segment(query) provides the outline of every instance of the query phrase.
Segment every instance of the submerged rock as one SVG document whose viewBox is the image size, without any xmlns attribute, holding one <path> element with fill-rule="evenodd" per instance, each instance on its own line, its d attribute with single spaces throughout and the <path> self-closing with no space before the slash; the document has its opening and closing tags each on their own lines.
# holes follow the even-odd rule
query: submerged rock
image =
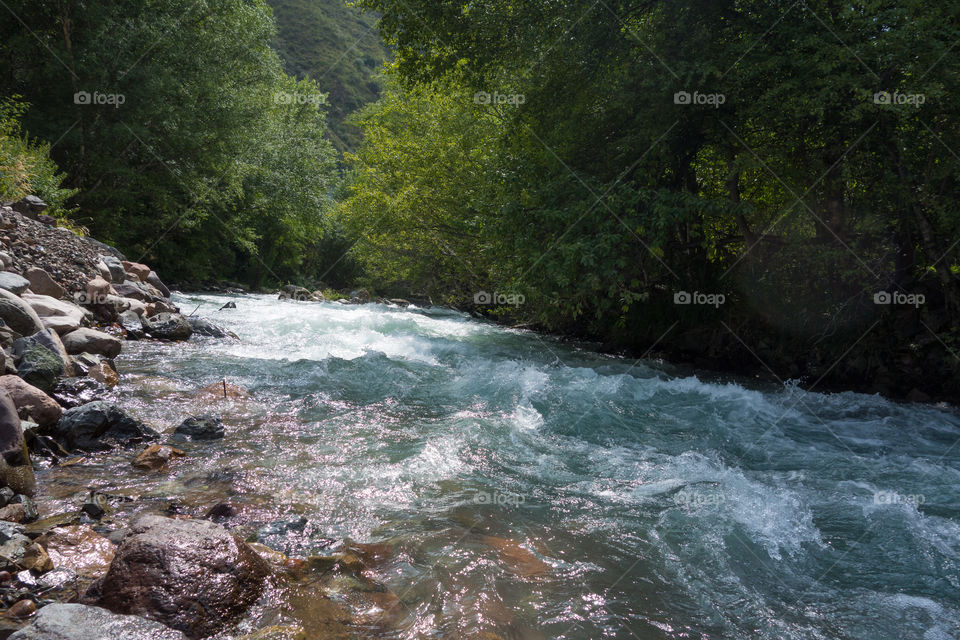
<svg viewBox="0 0 960 640">
<path fill-rule="evenodd" d="M 244 613 L 262 594 L 269 567 L 261 557 L 221 526 L 205 520 L 176 520 L 158 516 L 140 516 L 123 536 L 117 553 L 106 575 L 91 588 L 86 598 L 117 613 L 131 613 L 162 622 L 195 638 L 211 635 Z"/>
<path fill-rule="evenodd" d="M 186 457 L 186 452 L 167 445 L 159 445 L 155 444 L 150 446 L 134 458 L 131 464 L 135 468 L 139 470 L 157 471 L 165 468 L 171 459 L 179 457 Z"/>
<path fill-rule="evenodd" d="M 124 411 L 115 405 L 100 400 L 67 410 L 56 425 L 50 430 L 52 435 L 68 449 L 72 450 L 79 449 L 87 451 L 104 451 L 119 445 L 129 445 L 157 439 L 160 435 L 140 421 L 127 415 Z"/>
<path fill-rule="evenodd" d="M 42 608 L 31 624 L 10 636 L 10 640 L 186 640 L 186 636 L 157 622 L 130 615 L 118 615 L 99 607 L 77 604 L 53 604 Z"/>
<path fill-rule="evenodd" d="M 202 416 L 192 416 L 183 421 L 176 429 L 173 436 L 178 439 L 203 440 L 212 440 L 224 438 L 225 431 L 223 423 L 220 417 L 211 415 L 204 415 Z"/>
<path fill-rule="evenodd" d="M 106 573 L 115 555 L 115 546 L 107 539 L 85 524 L 54 528 L 36 540 L 46 548 L 54 566 L 71 570 L 78 575 L 89 578 L 97 578 Z"/>
<path fill-rule="evenodd" d="M 69 409 L 102 399 L 106 396 L 108 389 L 101 383 L 91 378 L 72 378 L 59 381 L 51 395 L 54 400 L 62 407 Z"/>
<path fill-rule="evenodd" d="M 193 316 L 188 316 L 187 319 L 194 333 L 198 335 L 219 338 L 223 338 L 228 337 L 237 338 L 236 335 L 229 331 L 204 318 Z"/>
</svg>

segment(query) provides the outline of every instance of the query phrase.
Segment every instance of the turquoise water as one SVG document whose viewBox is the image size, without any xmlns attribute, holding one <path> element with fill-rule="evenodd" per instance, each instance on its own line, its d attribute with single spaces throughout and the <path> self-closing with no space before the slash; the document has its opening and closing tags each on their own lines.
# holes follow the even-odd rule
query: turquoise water
<svg viewBox="0 0 960 640">
<path fill-rule="evenodd" d="M 896 404 L 871 395 L 807 393 L 793 386 L 753 388 L 742 383 L 686 375 L 665 365 L 609 357 L 526 332 L 504 329 L 452 311 L 276 301 L 271 297 L 183 296 L 177 302 L 234 330 L 242 342 L 207 339 L 180 345 L 131 344 L 119 360 L 126 379 L 119 395 L 138 414 L 167 431 L 197 406 L 182 401 L 154 402 L 157 393 L 179 394 L 224 379 L 249 390 L 254 398 L 228 411 L 228 438 L 195 451 L 164 488 L 142 491 L 182 493 L 188 507 L 226 494 L 250 501 L 253 517 L 307 517 L 306 534 L 287 540 L 291 554 L 315 552 L 324 538 L 387 543 L 397 551 L 377 575 L 403 603 L 404 613 L 384 638 L 570 638 L 945 639 L 960 636 L 960 418 L 952 409 Z M 239 308 L 216 311 L 231 298 Z M 133 487 L 141 479 L 112 480 Z"/>
</svg>

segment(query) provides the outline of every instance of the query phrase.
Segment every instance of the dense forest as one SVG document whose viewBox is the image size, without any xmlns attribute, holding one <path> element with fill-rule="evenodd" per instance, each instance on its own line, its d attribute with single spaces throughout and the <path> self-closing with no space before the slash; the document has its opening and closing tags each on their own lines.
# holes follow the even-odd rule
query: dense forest
<svg viewBox="0 0 960 640">
<path fill-rule="evenodd" d="M 255 287 L 291 282 L 366 287 L 385 295 L 422 297 L 511 322 L 599 340 L 614 348 L 675 352 L 696 361 L 854 385 L 867 380 L 880 391 L 956 385 L 959 311 L 958 115 L 960 6 L 914 2 L 559 2 L 361 0 L 364 16 L 338 2 L 274 1 L 252 0 L 165 0 L 143 4 L 70 0 L 14 0 L 0 30 L 0 86 L 5 158 L 34 156 L 39 164 L 28 184 L 5 176 L 3 200 L 31 189 L 54 204 L 61 219 L 163 266 L 174 280 L 239 279 Z M 387 51 L 367 30 L 375 23 L 393 54 Z M 348 119 L 343 113 L 376 98 Z"/>
</svg>

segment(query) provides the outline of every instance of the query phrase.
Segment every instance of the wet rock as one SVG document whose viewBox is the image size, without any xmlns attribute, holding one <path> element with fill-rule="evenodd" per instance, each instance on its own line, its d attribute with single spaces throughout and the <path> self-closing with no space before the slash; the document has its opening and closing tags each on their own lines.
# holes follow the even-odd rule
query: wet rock
<svg viewBox="0 0 960 640">
<path fill-rule="evenodd" d="M 99 607 L 77 604 L 52 604 L 41 609 L 31 624 L 10 636 L 10 640 L 186 640 L 186 636 L 157 622 L 130 615 L 118 615 Z"/>
<path fill-rule="evenodd" d="M 211 415 L 204 415 L 202 416 L 192 416 L 183 421 L 176 429 L 174 433 L 174 439 L 187 439 L 197 441 L 202 441 L 220 439 L 224 437 L 225 431 L 223 423 L 220 417 Z"/>
<path fill-rule="evenodd" d="M 51 434 L 69 450 L 104 451 L 118 445 L 131 445 L 157 439 L 160 435 L 140 421 L 127 415 L 124 411 L 115 405 L 100 400 L 66 410 L 56 425 L 50 429 Z"/>
<path fill-rule="evenodd" d="M 169 298 L 171 294 L 169 289 L 160 279 L 156 272 L 151 270 L 143 280 L 159 290 L 164 298 Z"/>
<path fill-rule="evenodd" d="M 99 400 L 103 400 L 108 390 L 104 385 L 91 378 L 72 378 L 59 381 L 51 395 L 54 400 L 62 407 L 68 409 L 76 407 Z M 75 367 L 78 360 L 74 359 Z"/>
<path fill-rule="evenodd" d="M 27 450 L 20 419 L 13 401 L 6 391 L 0 390 L 0 484 L 7 486 L 19 494 L 33 494 L 35 487 L 35 478 Z"/>
<path fill-rule="evenodd" d="M 37 609 L 35 602 L 30 599 L 24 599 L 16 602 L 7 610 L 6 615 L 7 617 L 15 619 L 24 619 L 28 618 L 36 613 Z"/>
<path fill-rule="evenodd" d="M 250 396 L 249 392 L 241 387 L 222 381 L 206 386 L 199 390 L 200 394 L 213 396 L 221 398 L 234 398 L 232 399 L 246 398 Z"/>
<path fill-rule="evenodd" d="M 38 388 L 33 386 L 18 376 L 12 375 L 2 375 L 0 379 L 0 388 L 8 393 L 16 408 L 19 416 L 29 418 L 42 427 L 46 427 L 56 423 L 62 414 L 62 409 L 56 401 Z"/>
<path fill-rule="evenodd" d="M 54 568 L 52 560 L 42 545 L 35 542 L 27 547 L 24 552 L 24 557 L 21 564 L 22 568 L 42 573 L 52 570 Z"/>
<path fill-rule="evenodd" d="M 20 335 L 31 335 L 43 328 L 40 318 L 30 305 L 18 296 L 4 289 L 0 289 L 0 318 L 12 329 Z"/>
<path fill-rule="evenodd" d="M 30 267 L 24 273 L 24 277 L 30 282 L 30 288 L 35 294 L 49 296 L 58 299 L 64 296 L 66 293 L 62 286 L 55 281 L 46 270 L 38 267 Z"/>
<path fill-rule="evenodd" d="M 30 285 L 29 281 L 18 274 L 6 271 L 2 271 L 0 274 L 0 288 L 4 289 L 13 293 L 18 296 L 24 292 Z"/>
<path fill-rule="evenodd" d="M 167 445 L 159 445 L 155 444 L 150 446 L 138 455 L 131 463 L 133 467 L 139 470 L 157 471 L 165 468 L 171 459 L 179 457 L 186 457 L 186 452 Z"/>
<path fill-rule="evenodd" d="M 63 343 L 68 354 L 77 354 L 85 352 L 103 355 L 109 358 L 117 357 L 122 349 L 122 341 L 109 334 L 89 328 L 82 328 L 63 336 Z"/>
<path fill-rule="evenodd" d="M 231 337 L 236 338 L 236 335 L 220 327 L 207 319 L 195 316 L 188 316 L 187 319 L 194 333 L 198 335 L 219 338 Z"/>
<path fill-rule="evenodd" d="M 3 507 L 10 503 L 16 494 L 10 487 L 4 487 L 0 489 L 0 507 Z"/>
<path fill-rule="evenodd" d="M 107 267 L 110 273 L 112 283 L 122 283 L 126 278 L 126 272 L 121 261 L 113 255 L 105 255 L 100 258 Z"/>
<path fill-rule="evenodd" d="M 218 310 L 231 309 L 236 309 L 237 307 L 236 303 L 232 301 L 230 301 L 226 303 Z"/>
<path fill-rule="evenodd" d="M 0 522 L 0 569 L 12 574 L 21 571 L 20 564 L 23 560 L 25 551 L 33 542 L 25 535 L 23 526 L 9 522 Z"/>
<path fill-rule="evenodd" d="M 205 516 L 208 519 L 218 522 L 232 518 L 239 514 L 240 510 L 236 505 L 225 502 L 216 504 L 208 510 Z"/>
<path fill-rule="evenodd" d="M 189 322 L 184 316 L 178 313 L 171 313 L 163 312 L 148 318 L 144 322 L 144 327 L 147 333 L 153 338 L 180 341 L 189 339 L 193 331 Z"/>
<path fill-rule="evenodd" d="M 132 613 L 162 622 L 195 638 L 211 635 L 239 616 L 261 596 L 269 567 L 261 557 L 219 525 L 203 520 L 177 520 L 156 516 L 141 516 L 124 535 L 108 573 L 88 591 L 88 598 L 116 613 Z"/>
<path fill-rule="evenodd" d="M 119 382 L 119 376 L 115 369 L 111 366 L 110 361 L 104 359 L 89 368 L 86 374 L 91 378 L 104 385 L 109 388 L 116 386 Z"/>
<path fill-rule="evenodd" d="M 46 548 L 54 566 L 69 569 L 81 576 L 95 578 L 102 576 L 107 570 L 115 555 L 115 547 L 108 539 L 102 536 L 86 524 L 55 528 L 36 540 Z"/>
<path fill-rule="evenodd" d="M 120 314 L 117 321 L 126 333 L 128 339 L 137 340 L 143 338 L 145 334 L 143 325 L 139 314 L 132 310 L 128 310 Z"/>
</svg>

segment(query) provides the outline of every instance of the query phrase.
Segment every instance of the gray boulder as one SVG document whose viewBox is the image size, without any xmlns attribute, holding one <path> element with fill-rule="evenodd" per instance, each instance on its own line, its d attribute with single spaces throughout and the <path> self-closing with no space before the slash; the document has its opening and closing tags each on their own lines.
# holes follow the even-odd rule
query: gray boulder
<svg viewBox="0 0 960 640">
<path fill-rule="evenodd" d="M 151 270 L 146 278 L 146 282 L 148 283 L 160 291 L 165 298 L 170 298 L 171 293 L 169 289 L 160 279 L 155 271 Z"/>
<path fill-rule="evenodd" d="M 185 635 L 162 624 L 136 616 L 115 614 L 103 608 L 81 604 L 52 604 L 40 609 L 35 619 L 27 626 L 10 636 L 10 640 L 188 640 Z"/>
<path fill-rule="evenodd" d="M 43 325 L 39 317 L 32 307 L 19 297 L 11 292 L 0 288 L 0 318 L 12 329 L 21 335 L 31 335 L 42 329 Z"/>
<path fill-rule="evenodd" d="M 144 337 L 144 331 L 143 324 L 139 315 L 132 310 L 128 310 L 121 313 L 118 318 L 118 322 L 126 333 L 128 339 L 137 340 Z"/>
<path fill-rule="evenodd" d="M 22 294 L 30 285 L 30 281 L 15 273 L 7 271 L 2 271 L 0 274 L 0 288 L 4 289 L 18 295 Z"/>
<path fill-rule="evenodd" d="M 160 435 L 142 422 L 128 415 L 116 405 L 101 401 L 95 401 L 65 411 L 57 424 L 50 429 L 50 434 L 69 450 L 100 451 L 108 450 L 118 445 L 126 446 L 156 440 Z"/>
<path fill-rule="evenodd" d="M 47 393 L 51 392 L 56 385 L 58 379 L 66 373 L 66 364 L 56 352 L 42 343 L 33 336 L 26 338 L 20 338 L 14 341 L 13 350 L 16 359 L 17 375 L 31 385 Z"/>
<path fill-rule="evenodd" d="M 149 335 L 154 338 L 172 340 L 188 340 L 192 334 L 193 330 L 189 322 L 182 314 L 174 313 L 162 312 L 144 320 L 144 328 Z"/>
<path fill-rule="evenodd" d="M 109 270 L 111 277 L 111 281 L 114 283 L 123 283 L 126 278 L 126 272 L 120 259 L 112 255 L 104 255 L 100 257 Z"/>
<path fill-rule="evenodd" d="M 194 333 L 198 335 L 219 338 L 231 337 L 236 338 L 237 336 L 208 320 L 197 316 L 188 316 L 187 319 Z"/>
<path fill-rule="evenodd" d="M 107 574 L 90 588 L 85 598 L 114 612 L 138 615 L 161 622 L 194 638 L 210 636 L 242 615 L 262 594 L 269 568 L 265 561 L 247 545 L 218 524 L 203 520 L 177 520 L 145 514 L 134 521 L 129 530 L 116 536 L 121 541 Z"/>
<path fill-rule="evenodd" d="M 122 341 L 114 336 L 97 330 L 86 328 L 80 328 L 63 336 L 62 341 L 68 354 L 77 354 L 85 352 L 103 355 L 109 358 L 117 357 L 122 349 Z"/>
</svg>

